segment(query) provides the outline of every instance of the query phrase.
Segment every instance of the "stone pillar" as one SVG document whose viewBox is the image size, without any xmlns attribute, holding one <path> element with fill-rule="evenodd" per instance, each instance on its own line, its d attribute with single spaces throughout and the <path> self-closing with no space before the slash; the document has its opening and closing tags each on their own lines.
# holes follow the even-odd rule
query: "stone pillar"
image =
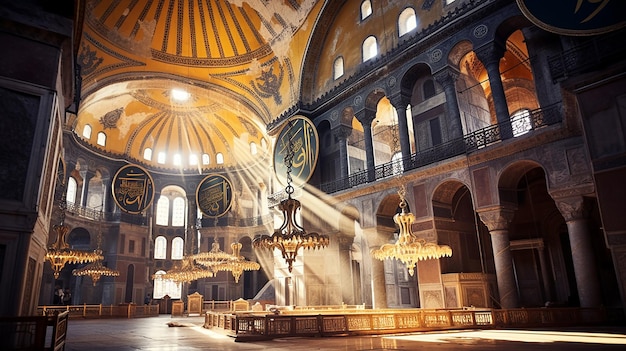
<svg viewBox="0 0 626 351">
<path fill-rule="evenodd" d="M 542 108 L 560 101 L 563 99 L 559 84 L 552 81 L 550 69 L 548 62 L 548 57 L 553 56 L 562 52 L 559 36 L 534 26 L 530 26 L 522 29 L 529 54 L 535 88 L 537 97 L 539 104 Z"/>
<path fill-rule="evenodd" d="M 83 185 L 81 195 L 81 206 L 86 207 L 88 203 L 89 187 L 90 180 L 95 176 L 95 172 L 87 170 L 83 178 Z"/>
<path fill-rule="evenodd" d="M 362 125 L 364 130 L 364 137 L 366 157 L 366 168 L 368 171 L 368 180 L 371 181 L 375 180 L 375 164 L 374 153 L 373 138 L 372 134 L 371 125 L 376 115 L 376 111 L 366 108 L 356 113 L 356 117 Z"/>
<path fill-rule="evenodd" d="M 475 54 L 484 65 L 487 71 L 497 120 L 499 126 L 501 139 L 508 139 L 513 137 L 508 107 L 499 69 L 500 60 L 503 56 L 505 51 L 505 47 L 503 43 L 494 41 L 474 50 Z"/>
<path fill-rule="evenodd" d="M 519 308 L 519 296 L 516 281 L 513 270 L 513 262 L 510 248 L 509 231 L 508 227 L 514 215 L 513 210 L 505 208 L 498 208 L 478 213 L 482 221 L 489 228 L 492 243 L 497 282 L 500 300 L 500 305 L 502 309 Z"/>
<path fill-rule="evenodd" d="M 567 225 L 576 280 L 580 304 L 581 307 L 599 307 L 602 303 L 596 260 L 594 255 L 587 223 L 584 199 L 581 195 L 555 199 L 556 204 L 565 219 Z"/>
<path fill-rule="evenodd" d="M 350 252 L 352 246 L 353 238 L 346 235 L 336 235 L 339 247 L 339 268 L 338 266 L 340 280 L 341 294 L 343 303 L 351 305 L 355 304 L 354 287 L 354 280 L 352 274 L 352 268 Z"/>
<path fill-rule="evenodd" d="M 410 96 L 406 96 L 400 93 L 395 95 L 390 98 L 392 104 L 396 110 L 398 117 L 398 134 L 400 145 L 403 162 L 410 159 L 411 153 L 410 142 L 409 138 L 408 125 L 406 113 L 406 109 L 410 101 Z"/>
<path fill-rule="evenodd" d="M 371 284 L 372 308 L 379 309 L 387 308 L 387 302 L 385 278 L 384 267 L 384 262 L 370 256 L 371 270 Z M 377 231 L 376 227 L 364 229 L 363 234 L 366 238 L 368 244 L 369 252 L 376 249 L 379 249 L 382 244 L 386 243 L 386 242 Z"/>
<path fill-rule="evenodd" d="M 349 176 L 349 162 L 347 146 L 347 138 L 351 135 L 352 131 L 351 126 L 341 125 L 333 130 L 333 136 L 338 140 L 339 146 L 339 174 L 335 175 L 335 179 L 340 179 Z"/>
<path fill-rule="evenodd" d="M 459 75 L 459 71 L 455 68 L 449 66 L 433 74 L 433 78 L 443 87 L 446 99 L 446 104 L 445 106 L 449 128 L 449 137 L 451 140 L 463 137 L 463 133 L 460 112 L 456 90 L 456 81 Z"/>
<path fill-rule="evenodd" d="M 542 245 L 541 247 L 537 248 L 542 276 L 543 283 L 545 292 L 545 298 L 549 301 L 553 300 L 552 290 L 553 290 L 552 282 L 549 277 L 548 264 L 549 261 L 547 260 L 544 246 Z"/>
</svg>

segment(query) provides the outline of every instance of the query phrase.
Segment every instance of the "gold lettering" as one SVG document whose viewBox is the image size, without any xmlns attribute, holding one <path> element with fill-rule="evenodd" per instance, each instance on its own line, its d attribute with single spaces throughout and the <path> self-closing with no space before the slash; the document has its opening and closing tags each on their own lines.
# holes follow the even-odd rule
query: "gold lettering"
<svg viewBox="0 0 626 351">
<path fill-rule="evenodd" d="M 600 3 L 594 11 L 582 21 L 579 23 L 584 23 L 592 19 L 608 4 L 610 0 L 586 0 L 587 1 L 592 4 L 595 4 Z M 579 11 L 582 5 L 585 0 L 580 0 L 578 0 L 576 5 L 575 12 L 576 14 Z"/>
</svg>

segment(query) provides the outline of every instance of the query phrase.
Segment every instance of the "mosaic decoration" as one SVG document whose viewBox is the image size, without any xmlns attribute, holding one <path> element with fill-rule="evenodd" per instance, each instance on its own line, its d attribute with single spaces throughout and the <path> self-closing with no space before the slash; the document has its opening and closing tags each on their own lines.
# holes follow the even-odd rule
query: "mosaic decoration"
<svg viewBox="0 0 626 351">
<path fill-rule="evenodd" d="M 88 75 L 94 72 L 97 68 L 103 61 L 103 57 L 98 57 L 96 51 L 91 49 L 89 45 L 83 44 L 81 48 L 81 51 L 78 56 L 78 62 L 81 68 L 81 70 L 84 75 Z"/>
<path fill-rule="evenodd" d="M 103 126 L 104 129 L 113 129 L 117 128 L 117 123 L 121 117 L 122 113 L 124 110 L 123 108 L 119 108 L 114 110 L 113 110 L 106 113 L 105 115 L 101 117 L 99 121 Z"/>
<path fill-rule="evenodd" d="M 279 89 L 282 83 L 284 75 L 284 71 L 281 65 L 278 65 L 279 71 L 278 76 L 274 72 L 274 68 L 273 66 L 266 70 L 262 71 L 261 75 L 254 80 L 250 82 L 255 92 L 260 96 L 264 98 L 268 98 L 273 97 L 276 104 L 282 104 L 282 98 L 280 94 Z"/>
<path fill-rule="evenodd" d="M 525 16 L 533 23 L 541 28 L 554 33 L 566 35 L 594 35 L 615 30 L 626 26 L 626 2 L 622 0 L 574 0 L 552 1 L 524 0 L 517 0 L 518 5 Z"/>
<path fill-rule="evenodd" d="M 274 150 L 274 167 L 277 178 L 282 184 L 286 184 L 287 167 L 284 161 L 291 147 L 293 151 L 293 156 L 291 168 L 291 175 L 294 185 L 301 186 L 309 180 L 315 169 L 319 152 L 319 141 L 317 132 L 315 126 L 307 118 L 295 116 L 289 119 L 283 127 L 278 136 Z"/>
<path fill-rule="evenodd" d="M 196 191 L 196 202 L 199 208 L 204 215 L 213 218 L 220 217 L 227 213 L 232 205 L 233 199 L 233 188 L 231 182 L 223 176 L 218 174 L 209 174 L 199 184 Z"/>
<path fill-rule="evenodd" d="M 137 165 L 126 165 L 119 169 L 115 175 L 112 182 L 112 190 L 115 203 L 122 211 L 132 214 L 139 214 L 146 210 L 152 203 L 154 196 L 154 182 L 148 171 Z"/>
</svg>

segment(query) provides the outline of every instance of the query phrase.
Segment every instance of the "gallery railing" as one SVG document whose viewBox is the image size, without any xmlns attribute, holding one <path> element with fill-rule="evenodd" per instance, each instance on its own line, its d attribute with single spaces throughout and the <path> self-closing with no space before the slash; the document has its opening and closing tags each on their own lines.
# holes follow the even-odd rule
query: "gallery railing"
<svg viewBox="0 0 626 351">
<path fill-rule="evenodd" d="M 446 142 L 428 149 L 421 150 L 406 159 L 394 161 L 379 165 L 372 170 L 365 170 L 353 173 L 346 177 L 319 185 L 321 190 L 328 194 L 347 189 L 364 184 L 373 182 L 400 174 L 404 172 L 451 158 L 457 156 L 470 153 L 503 141 L 506 135 L 510 135 L 514 138 L 562 121 L 561 104 L 557 103 L 549 106 L 524 113 L 509 121 L 486 127 L 465 135 L 461 138 Z"/>
<path fill-rule="evenodd" d="M 513 328 L 575 326 L 624 323 L 623 311 L 617 309 L 591 308 L 531 308 L 499 310 L 495 309 L 480 309 L 437 310 L 410 309 L 406 310 L 373 310 L 340 312 L 336 311 L 308 311 L 274 314 L 248 312 L 230 313 L 206 312 L 204 328 L 220 328 L 235 336 L 237 341 L 245 341 L 266 338 L 315 336 L 381 334 L 456 329 L 482 329 L 506 327 Z"/>
<path fill-rule="evenodd" d="M 559 54 L 548 58 L 548 64 L 552 79 L 555 82 L 569 77 L 578 75 L 605 67 L 612 62 L 617 62 L 624 59 L 626 55 L 626 46 L 623 45 L 623 38 L 626 30 L 620 30 L 605 35 L 592 38 L 573 48 L 565 51 Z"/>
<path fill-rule="evenodd" d="M 94 305 L 90 304 L 76 305 L 64 305 L 60 306 L 54 305 L 46 306 L 48 305 L 39 306 L 37 310 L 38 314 L 43 315 L 54 313 L 68 312 L 69 318 L 130 318 L 159 316 L 159 304 L 141 305 L 132 304 L 125 303 L 127 304 L 111 305 L 104 305 L 100 304 Z"/>
<path fill-rule="evenodd" d="M 64 311 L 56 313 L 51 313 L 35 316 L 0 317 L 0 349 L 5 350 L 49 350 L 51 351 L 64 350 L 69 312 Z"/>
</svg>

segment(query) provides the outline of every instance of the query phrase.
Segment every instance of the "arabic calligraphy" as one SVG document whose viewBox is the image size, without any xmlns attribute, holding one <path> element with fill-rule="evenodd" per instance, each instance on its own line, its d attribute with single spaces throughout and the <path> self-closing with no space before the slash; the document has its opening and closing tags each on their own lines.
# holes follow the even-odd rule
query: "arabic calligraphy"
<svg viewBox="0 0 626 351">
<path fill-rule="evenodd" d="M 202 180 L 197 189 L 196 194 L 196 198 L 198 206 L 202 213 L 207 216 L 213 218 L 222 216 L 231 208 L 233 195 L 232 186 L 229 180 L 222 176 L 217 174 L 210 174 Z"/>
<path fill-rule="evenodd" d="M 288 121 L 281 131 L 278 137 L 274 157 L 275 171 L 279 180 L 286 185 L 287 164 L 285 160 L 289 155 L 290 148 L 293 152 L 291 160 L 291 177 L 295 185 L 302 185 L 309 180 L 315 168 L 318 156 L 318 139 L 317 132 L 315 128 L 307 118 L 295 117 Z"/>
<path fill-rule="evenodd" d="M 113 180 L 113 184 L 112 189 L 115 202 L 120 209 L 128 213 L 135 214 L 141 213 L 151 205 L 154 196 L 153 181 L 149 173 L 144 169 L 136 165 L 127 165 L 119 169 Z"/>
<path fill-rule="evenodd" d="M 612 0 L 574 0 L 552 1 L 524 0 L 516 0 L 520 9 L 527 18 L 536 25 L 544 29 L 558 34 L 573 35 L 594 35 L 609 32 L 622 28 L 626 26 L 626 1 Z"/>
<path fill-rule="evenodd" d="M 585 0 L 588 2 L 592 4 L 600 3 L 594 11 L 588 16 L 583 20 L 579 23 L 584 23 L 594 18 L 610 1 L 611 0 Z M 584 2 L 584 0 L 578 0 L 577 5 L 576 3 L 575 13 L 578 13 L 582 6 Z"/>
</svg>

